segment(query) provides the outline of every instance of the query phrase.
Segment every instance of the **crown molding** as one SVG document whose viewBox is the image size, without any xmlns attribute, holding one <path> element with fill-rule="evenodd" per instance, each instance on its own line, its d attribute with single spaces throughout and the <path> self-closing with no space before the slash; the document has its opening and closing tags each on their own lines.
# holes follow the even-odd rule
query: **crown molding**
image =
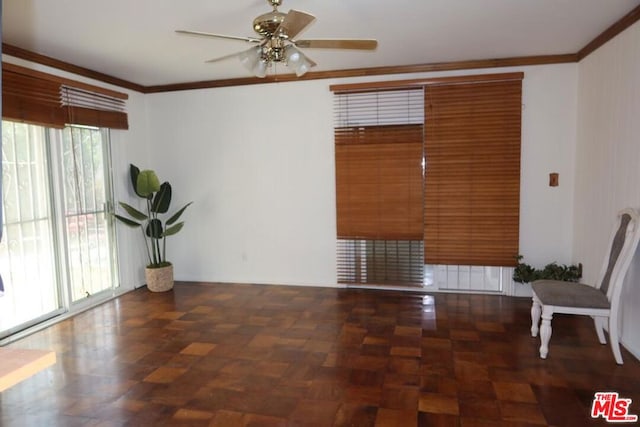
<svg viewBox="0 0 640 427">
<path fill-rule="evenodd" d="M 639 5 L 595 38 L 577 53 L 578 57 L 578 61 L 580 61 L 613 38 L 635 23 L 640 19 L 640 6 Z"/>
<path fill-rule="evenodd" d="M 260 78 L 256 77 L 206 81 L 155 86 L 149 86 L 145 88 L 145 93 L 152 93 L 235 86 L 271 83 L 353 77 L 364 77 L 384 75 L 459 70 L 521 66 L 577 62 L 577 54 L 567 54 L 565 55 L 552 55 L 506 58 L 464 61 L 398 66 L 391 66 L 368 68 L 349 69 L 319 72 L 310 72 L 301 77 L 297 77 L 293 74 L 289 74 Z"/>
<path fill-rule="evenodd" d="M 78 75 L 86 77 L 127 89 L 133 90 L 139 92 L 144 92 L 145 87 L 141 85 L 86 68 L 82 67 L 66 62 L 44 55 L 2 42 L 2 53 L 18 58 L 72 73 Z"/>
</svg>

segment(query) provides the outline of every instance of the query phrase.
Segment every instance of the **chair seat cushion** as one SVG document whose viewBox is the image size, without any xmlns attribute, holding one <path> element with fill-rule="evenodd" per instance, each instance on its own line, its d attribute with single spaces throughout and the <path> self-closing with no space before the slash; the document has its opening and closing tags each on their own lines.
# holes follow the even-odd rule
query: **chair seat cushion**
<svg viewBox="0 0 640 427">
<path fill-rule="evenodd" d="M 570 307 L 591 308 L 599 308 L 606 309 L 610 308 L 610 304 L 605 294 L 598 289 L 588 285 L 576 283 L 553 280 L 539 280 L 532 283 L 532 289 L 543 305 L 549 305 Z"/>
</svg>

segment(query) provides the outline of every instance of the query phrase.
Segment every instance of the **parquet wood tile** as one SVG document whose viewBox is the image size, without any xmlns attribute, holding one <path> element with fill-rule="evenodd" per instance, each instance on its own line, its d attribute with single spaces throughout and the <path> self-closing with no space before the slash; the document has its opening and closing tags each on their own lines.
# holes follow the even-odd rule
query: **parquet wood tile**
<svg viewBox="0 0 640 427">
<path fill-rule="evenodd" d="M 56 350 L 57 364 L 0 394 L 0 426 L 137 426 L 356 426 L 578 426 L 607 424 L 588 415 L 595 391 L 614 390 L 633 401 L 631 412 L 640 415 L 640 362 L 623 349 L 624 366 L 616 365 L 608 347 L 599 344 L 590 319 L 556 315 L 549 359 L 538 359 L 539 340 L 530 337 L 530 300 L 491 295 L 435 294 L 426 306 L 422 294 L 385 291 L 231 284 L 177 283 L 172 292 L 157 294 L 140 289 L 11 344 L 15 348 L 39 348 Z"/>
</svg>

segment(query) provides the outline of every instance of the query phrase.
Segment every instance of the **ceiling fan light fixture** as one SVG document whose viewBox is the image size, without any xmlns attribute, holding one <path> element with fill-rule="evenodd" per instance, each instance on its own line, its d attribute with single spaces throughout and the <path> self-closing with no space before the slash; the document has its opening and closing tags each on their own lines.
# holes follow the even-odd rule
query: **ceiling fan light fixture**
<svg viewBox="0 0 640 427">
<path fill-rule="evenodd" d="M 264 59 L 260 59 L 255 66 L 252 71 L 256 77 L 262 78 L 266 77 L 267 71 L 267 70 L 269 63 Z"/>
<path fill-rule="evenodd" d="M 238 56 L 240 61 L 242 65 L 254 75 L 257 77 L 264 78 L 266 75 L 269 62 L 265 57 L 261 46 L 256 46 L 242 52 Z"/>
<path fill-rule="evenodd" d="M 285 58 L 287 66 L 293 70 L 298 77 L 304 75 L 314 64 L 298 49 L 292 45 L 288 45 L 285 50 Z"/>
<path fill-rule="evenodd" d="M 301 62 L 304 56 L 301 51 L 292 45 L 288 45 L 285 49 L 285 56 L 286 62 L 288 66 L 292 66 L 294 67 Z"/>
<path fill-rule="evenodd" d="M 304 61 L 297 65 L 294 69 L 295 73 L 297 77 L 301 77 L 302 76 L 308 72 L 310 68 L 309 62 L 308 62 L 305 57 Z"/>
<path fill-rule="evenodd" d="M 261 46 L 257 46 L 241 52 L 238 56 L 241 63 L 245 68 L 252 72 L 257 65 L 260 59 L 261 55 Z"/>
</svg>

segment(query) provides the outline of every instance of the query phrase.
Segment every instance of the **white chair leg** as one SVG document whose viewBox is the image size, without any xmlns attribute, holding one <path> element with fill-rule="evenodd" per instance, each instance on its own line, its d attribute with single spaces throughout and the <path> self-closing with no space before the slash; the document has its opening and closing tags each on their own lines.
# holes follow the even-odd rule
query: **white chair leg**
<svg viewBox="0 0 640 427">
<path fill-rule="evenodd" d="M 551 322 L 553 315 L 553 308 L 548 306 L 544 306 L 542 312 L 542 320 L 540 330 L 541 345 L 540 348 L 540 356 L 542 359 L 546 359 L 548 352 L 548 346 L 552 333 Z"/>
<path fill-rule="evenodd" d="M 599 341 L 602 344 L 606 344 L 606 339 L 604 333 L 604 326 L 605 318 L 603 317 L 595 316 L 594 319 L 594 324 Z"/>
<path fill-rule="evenodd" d="M 541 313 L 541 307 L 540 302 L 534 295 L 531 310 L 531 318 L 532 322 L 531 329 L 531 336 L 534 337 L 538 336 Z"/>
<path fill-rule="evenodd" d="M 617 317 L 613 312 L 609 318 L 609 338 L 612 351 L 617 364 L 622 365 L 623 361 L 620 349 L 619 343 L 618 322 Z"/>
</svg>

